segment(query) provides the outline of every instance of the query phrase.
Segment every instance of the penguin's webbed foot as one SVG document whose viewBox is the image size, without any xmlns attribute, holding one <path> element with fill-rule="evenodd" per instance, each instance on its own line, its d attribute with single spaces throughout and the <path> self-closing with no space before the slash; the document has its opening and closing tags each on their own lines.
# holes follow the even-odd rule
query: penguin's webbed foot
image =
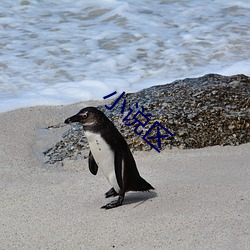
<svg viewBox="0 0 250 250">
<path fill-rule="evenodd" d="M 118 200 L 113 201 L 101 207 L 103 209 L 109 209 L 117 207 L 122 205 L 124 198 L 125 197 L 119 196 Z"/>
<path fill-rule="evenodd" d="M 118 194 L 113 187 L 109 190 L 109 191 L 105 193 L 105 196 L 106 198 L 113 197 L 117 196 Z"/>
</svg>

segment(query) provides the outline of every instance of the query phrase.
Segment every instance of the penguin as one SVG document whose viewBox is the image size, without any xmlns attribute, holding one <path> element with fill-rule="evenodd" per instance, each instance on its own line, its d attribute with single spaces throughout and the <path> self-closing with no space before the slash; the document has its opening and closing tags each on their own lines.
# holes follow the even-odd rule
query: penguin
<svg viewBox="0 0 250 250">
<path fill-rule="evenodd" d="M 109 191 L 105 193 L 105 198 L 118 196 L 118 199 L 111 202 L 101 207 L 104 209 L 111 209 L 122 205 L 125 197 L 125 193 L 129 191 L 147 191 L 155 189 L 148 182 L 141 177 L 137 168 L 136 163 L 127 143 L 123 136 L 120 133 L 115 126 L 107 117 L 103 112 L 94 107 L 86 107 L 81 110 L 75 115 L 66 119 L 64 123 L 68 124 L 76 122 L 80 123 L 83 127 L 84 132 L 89 144 L 90 149 L 88 161 L 90 171 L 93 175 L 97 174 L 99 167 L 112 187 Z"/>
</svg>

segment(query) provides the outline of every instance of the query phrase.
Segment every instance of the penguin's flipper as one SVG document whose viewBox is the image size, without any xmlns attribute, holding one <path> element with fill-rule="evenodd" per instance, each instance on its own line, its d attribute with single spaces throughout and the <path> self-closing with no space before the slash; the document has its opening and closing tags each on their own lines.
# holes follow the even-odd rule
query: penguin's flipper
<svg viewBox="0 0 250 250">
<path fill-rule="evenodd" d="M 117 196 L 118 194 L 113 187 L 109 190 L 109 191 L 105 193 L 105 196 L 106 198 L 113 197 Z"/>
<path fill-rule="evenodd" d="M 93 156 L 90 150 L 89 155 L 89 160 L 88 158 L 89 168 L 90 172 L 94 175 L 96 175 L 98 170 L 98 165 L 97 165 Z"/>
<path fill-rule="evenodd" d="M 115 151 L 114 163 L 115 167 L 115 173 L 117 181 L 118 184 L 121 190 L 123 190 L 123 186 L 122 173 L 122 149 L 120 147 L 116 146 Z"/>
</svg>

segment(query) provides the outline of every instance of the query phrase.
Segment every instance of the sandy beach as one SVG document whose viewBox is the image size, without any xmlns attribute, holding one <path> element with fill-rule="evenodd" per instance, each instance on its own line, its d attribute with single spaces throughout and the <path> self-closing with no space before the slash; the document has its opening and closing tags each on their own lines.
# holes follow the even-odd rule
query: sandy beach
<svg viewBox="0 0 250 250">
<path fill-rule="evenodd" d="M 155 187 L 155 192 L 145 193 L 127 193 L 123 206 L 108 211 L 99 208 L 108 202 L 103 195 L 110 187 L 107 181 L 100 171 L 95 177 L 88 170 L 87 159 L 79 161 L 65 160 L 63 164 L 51 165 L 42 163 L 42 152 L 55 144 L 69 127 L 57 129 L 45 130 L 46 127 L 63 122 L 66 118 L 78 112 L 81 108 L 92 103 L 80 103 L 75 105 L 52 107 L 40 107 L 21 109 L 5 113 L 0 113 L 1 141 L 0 148 L 0 249 L 157 249 L 250 249 L 250 143 L 237 146 L 217 146 L 200 149 L 181 150 L 177 149 L 165 150 L 160 153 L 155 151 L 143 152 L 135 152 L 134 156 L 142 176 Z"/>
</svg>

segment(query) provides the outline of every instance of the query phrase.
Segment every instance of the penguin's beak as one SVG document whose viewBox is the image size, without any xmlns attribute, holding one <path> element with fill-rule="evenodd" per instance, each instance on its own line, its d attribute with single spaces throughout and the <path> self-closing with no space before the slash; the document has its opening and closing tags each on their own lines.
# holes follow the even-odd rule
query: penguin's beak
<svg viewBox="0 0 250 250">
<path fill-rule="evenodd" d="M 68 124 L 76 122 L 80 122 L 81 118 L 78 114 L 77 114 L 73 116 L 68 118 L 63 122 L 67 124 Z"/>
</svg>

